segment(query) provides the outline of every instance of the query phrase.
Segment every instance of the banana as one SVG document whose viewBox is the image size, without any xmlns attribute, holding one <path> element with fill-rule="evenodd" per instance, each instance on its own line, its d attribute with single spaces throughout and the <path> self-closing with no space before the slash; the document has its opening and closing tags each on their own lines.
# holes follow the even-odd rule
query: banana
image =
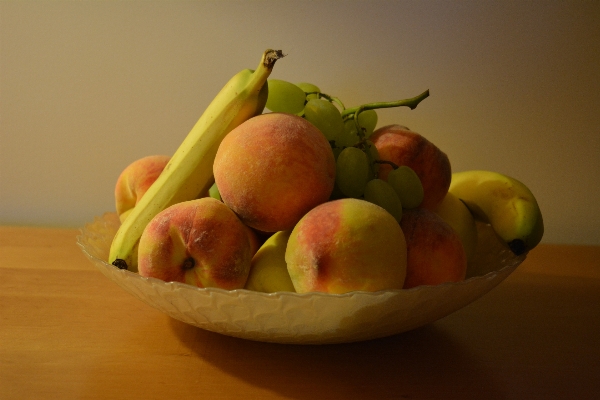
<svg viewBox="0 0 600 400">
<path fill-rule="evenodd" d="M 245 69 L 233 76 L 212 101 L 176 151 L 160 175 L 132 210 L 118 230 L 112 242 L 108 262 L 119 268 L 137 271 L 137 248 L 142 232 L 151 219 L 161 211 L 173 204 L 194 199 L 209 189 L 214 181 L 212 167 L 217 150 L 223 138 L 233 129 L 245 121 L 263 112 L 268 94 L 268 85 L 265 84 L 277 60 L 285 55 L 280 51 L 268 49 L 264 52 L 257 70 Z"/>
<path fill-rule="evenodd" d="M 533 249 L 541 240 L 544 230 L 542 215 L 537 202 L 531 191 L 521 182 L 511 177 L 495 172 L 479 170 L 458 172 L 453 174 L 449 191 L 465 203 L 476 219 L 488 223 L 498 235 L 508 246 L 514 254 L 521 255 Z"/>
</svg>

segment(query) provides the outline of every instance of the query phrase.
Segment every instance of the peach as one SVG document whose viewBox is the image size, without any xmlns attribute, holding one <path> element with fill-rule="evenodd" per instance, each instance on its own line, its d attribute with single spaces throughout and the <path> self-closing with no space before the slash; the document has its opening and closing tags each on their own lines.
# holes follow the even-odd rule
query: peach
<svg viewBox="0 0 600 400">
<path fill-rule="evenodd" d="M 465 279 L 467 267 L 467 261 L 465 252 L 459 236 L 456 231 L 437 214 L 426 209 L 417 208 L 409 210 L 405 210 L 400 224 L 406 239 L 407 253 L 407 267 L 404 288 L 410 288 L 422 285 L 436 285 L 447 282 L 457 282 Z"/>
<path fill-rule="evenodd" d="M 391 289 L 402 289 L 406 274 L 407 250 L 403 233 L 394 217 L 381 207 L 361 199 L 346 198 L 328 202 L 315 207 L 304 216 L 293 229 L 288 242 L 285 257 L 289 274 L 296 291 L 300 293 L 310 292 L 343 293 L 353 291 L 375 291 Z"/>
<path fill-rule="evenodd" d="M 294 292 L 295 290 L 287 269 L 287 265 L 285 261 L 285 255 L 287 244 L 291 231 L 280 231 L 268 238 L 256 253 L 252 259 L 250 273 L 245 288 L 251 290 L 270 293 L 274 292 L 283 291 Z"/>
<path fill-rule="evenodd" d="M 137 160 L 127 166 L 121 173 L 117 180 L 115 191 L 116 210 L 122 223 L 129 213 L 139 201 L 148 189 L 161 173 L 171 158 L 163 155 L 152 155 Z"/>
<path fill-rule="evenodd" d="M 226 136 L 219 146 L 213 166 L 214 176 L 222 199 L 240 218 L 247 225 L 263 232 L 274 232 L 292 229 L 302 216 L 316 206 L 328 200 L 333 190 L 335 178 L 335 160 L 329 143 L 320 131 L 313 125 L 301 117 L 283 113 L 271 113 L 260 115 L 250 119 L 237 127 Z"/>
<path fill-rule="evenodd" d="M 155 216 L 146 227 L 140 239 L 138 251 L 138 270 L 141 276 L 157 278 L 166 281 L 181 282 L 200 287 L 216 287 L 230 290 L 244 287 L 249 273 L 250 265 L 256 245 L 253 241 L 253 232 L 242 223 L 232 210 L 223 203 L 210 197 L 205 197 L 172 205 Z"/>
<path fill-rule="evenodd" d="M 380 160 L 390 161 L 398 166 L 405 165 L 413 169 L 421 181 L 423 187 L 424 197 L 420 207 L 432 210 L 440 203 L 448 191 L 451 179 L 451 167 L 448 157 L 436 146 L 420 134 L 411 131 L 407 128 L 399 125 L 389 125 L 378 129 L 373 133 L 370 139 L 375 145 L 379 153 Z M 387 176 L 392 169 L 392 165 L 380 164 L 378 175 L 380 179 L 387 180 Z"/>
<path fill-rule="evenodd" d="M 251 246 L 251 253 L 253 257 L 260 248 L 262 246 L 266 239 L 260 236 L 260 232 L 257 231 L 251 228 L 244 224 L 244 228 L 246 229 Z"/>
</svg>

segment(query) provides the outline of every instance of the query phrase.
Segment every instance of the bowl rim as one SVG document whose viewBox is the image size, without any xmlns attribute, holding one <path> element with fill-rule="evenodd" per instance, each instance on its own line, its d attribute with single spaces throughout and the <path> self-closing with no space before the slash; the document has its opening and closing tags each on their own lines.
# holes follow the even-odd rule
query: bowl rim
<svg viewBox="0 0 600 400">
<path fill-rule="evenodd" d="M 374 297 L 393 294 L 406 293 L 414 291 L 425 290 L 428 288 L 441 288 L 449 286 L 469 285 L 473 280 L 490 279 L 510 268 L 516 268 L 526 259 L 528 252 L 518 256 L 513 254 L 513 260 L 508 264 L 499 269 L 488 272 L 482 275 L 478 275 L 472 276 L 457 282 L 446 282 L 435 285 L 422 285 L 406 289 L 391 289 L 375 291 L 353 291 L 337 294 L 314 291 L 303 293 L 284 291 L 271 292 L 269 293 L 251 290 L 243 288 L 230 290 L 214 287 L 201 288 L 181 282 L 171 281 L 165 281 L 155 278 L 149 277 L 145 277 L 135 272 L 118 268 L 88 252 L 85 245 L 84 240 L 87 228 L 91 224 L 106 217 L 107 214 L 115 214 L 110 212 L 106 212 L 100 217 L 95 217 L 94 222 L 88 223 L 83 227 L 79 229 L 80 233 L 76 236 L 77 244 L 87 257 L 94 261 L 96 266 L 98 262 L 106 268 L 110 268 L 116 270 L 111 272 L 117 272 L 134 279 L 140 279 L 152 284 L 161 285 L 166 285 L 187 290 L 196 291 L 200 293 L 207 292 L 212 292 L 229 295 L 254 295 L 269 298 L 289 297 L 304 298 L 318 297 L 335 298 L 344 298 L 358 296 L 363 296 Z"/>
</svg>

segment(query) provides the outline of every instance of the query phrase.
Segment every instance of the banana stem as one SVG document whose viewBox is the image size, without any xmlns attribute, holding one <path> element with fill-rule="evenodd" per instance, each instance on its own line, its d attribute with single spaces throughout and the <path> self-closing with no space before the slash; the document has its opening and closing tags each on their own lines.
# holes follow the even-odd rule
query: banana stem
<svg viewBox="0 0 600 400">
<path fill-rule="evenodd" d="M 249 87 L 256 87 L 261 88 L 271 73 L 274 66 L 277 60 L 285 56 L 281 50 L 277 50 L 267 49 L 263 54 L 260 62 L 258 66 L 252 75 L 248 84 Z M 255 84 L 260 81 L 260 86 Z"/>
<path fill-rule="evenodd" d="M 368 110 L 372 110 L 384 108 L 389 108 L 405 106 L 411 109 L 415 109 L 420 102 L 429 96 L 429 90 L 427 90 L 419 95 L 413 98 L 395 101 L 385 102 L 377 102 L 365 104 L 357 107 L 346 109 L 342 112 L 342 117 L 347 120 L 352 114 L 356 114 L 363 111 Z"/>
<path fill-rule="evenodd" d="M 285 55 L 281 50 L 277 50 L 267 49 L 264 53 L 261 62 L 267 69 L 272 69 L 278 59 L 285 57 Z"/>
</svg>

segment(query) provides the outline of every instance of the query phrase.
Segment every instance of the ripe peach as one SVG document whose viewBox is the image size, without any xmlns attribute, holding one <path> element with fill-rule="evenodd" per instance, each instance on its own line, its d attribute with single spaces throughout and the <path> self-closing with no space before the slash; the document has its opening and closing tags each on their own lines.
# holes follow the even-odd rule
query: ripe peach
<svg viewBox="0 0 600 400">
<path fill-rule="evenodd" d="M 241 219 L 247 225 L 263 232 L 274 232 L 292 229 L 304 214 L 316 206 L 328 200 L 332 192 L 335 178 L 335 160 L 330 145 L 321 132 L 313 125 L 301 117 L 283 113 L 270 113 L 260 115 L 248 120 L 229 133 L 219 146 L 213 167 L 216 182 L 223 200 Z"/>
<path fill-rule="evenodd" d="M 399 125 L 390 125 L 377 129 L 370 138 L 375 145 L 379 153 L 380 160 L 390 161 L 399 166 L 405 165 L 414 170 L 421 181 L 424 193 L 424 199 L 419 207 L 434 210 L 448 192 L 451 179 L 451 168 L 448 156 L 423 136 Z M 378 175 L 382 180 L 387 180 L 387 176 L 392 169 L 390 165 L 380 164 Z"/>
<path fill-rule="evenodd" d="M 343 293 L 353 291 L 376 291 L 390 289 L 402 289 L 405 280 L 407 255 L 405 238 L 399 224 L 392 215 L 379 206 L 360 199 L 346 198 L 321 204 L 307 213 L 294 228 L 288 241 L 285 257 L 289 273 L 296 291 L 300 293 L 316 291 L 330 293 Z"/>
<path fill-rule="evenodd" d="M 164 169 L 171 157 L 160 155 L 152 155 L 137 160 L 130 164 L 123 170 L 118 178 L 115 189 L 115 194 L 116 210 L 122 223 L 129 213 Z"/>
<path fill-rule="evenodd" d="M 244 287 L 248 276 L 255 245 L 252 238 L 253 234 L 225 204 L 213 198 L 207 197 L 172 205 L 155 216 L 146 227 L 140 239 L 138 251 L 138 270 L 141 276 L 157 278 L 166 281 L 182 282 L 201 287 L 217 287 L 230 290 Z"/>
<path fill-rule="evenodd" d="M 467 266 L 467 260 L 463 246 L 457 233 L 439 216 L 433 212 L 426 209 L 417 208 L 405 211 L 400 224 L 406 239 L 407 251 L 407 270 L 404 288 L 410 288 L 422 285 L 436 285 L 446 282 L 457 282 L 465 279 Z"/>
<path fill-rule="evenodd" d="M 260 236 L 260 232 L 257 231 L 251 228 L 244 224 L 244 226 L 247 231 L 247 232 L 251 247 L 251 253 L 253 257 L 260 248 L 265 241 L 267 239 L 265 239 Z"/>
</svg>

